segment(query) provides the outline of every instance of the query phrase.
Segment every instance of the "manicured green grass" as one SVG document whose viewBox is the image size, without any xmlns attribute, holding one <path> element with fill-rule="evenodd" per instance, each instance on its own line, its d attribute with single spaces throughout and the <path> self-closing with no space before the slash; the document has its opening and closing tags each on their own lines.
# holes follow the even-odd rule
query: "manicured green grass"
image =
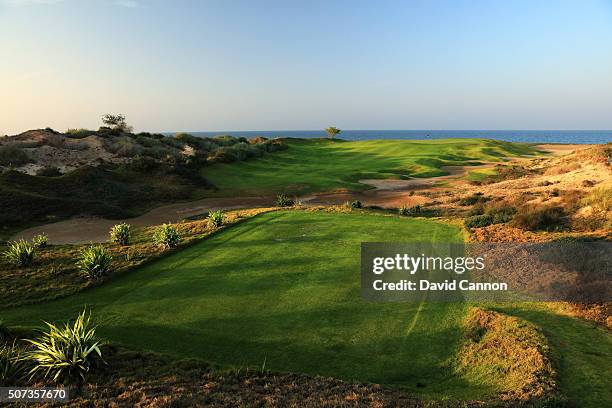
<svg viewBox="0 0 612 408">
<path fill-rule="evenodd" d="M 470 181 L 482 182 L 484 181 L 489 177 L 493 175 L 497 174 L 497 170 L 493 168 L 487 168 L 489 169 L 472 170 L 468 172 L 467 179 Z"/>
<path fill-rule="evenodd" d="M 140 269 L 122 275 L 103 285 L 60 300 L 10 309 L 0 309 L 0 316 L 6 324 L 29 327 L 40 325 L 41 320 L 58 321 L 72 318 L 88 304 L 103 337 L 136 349 L 152 350 L 173 356 L 200 358 L 227 367 L 263 367 L 276 371 L 300 372 L 400 386 L 426 398 L 487 398 L 500 391 L 495 385 L 466 376 L 453 375 L 452 364 L 462 339 L 467 304 L 431 303 L 416 304 L 364 302 L 360 296 L 359 243 L 365 241 L 410 242 L 460 242 L 463 234 L 457 227 L 435 221 L 360 213 L 336 213 L 301 211 L 279 211 L 260 215 Z M 558 315 L 544 304 L 490 305 L 502 312 L 520 317 L 541 327 L 550 344 L 558 371 L 561 391 L 578 406 L 603 406 L 612 401 L 609 384 L 612 347 L 610 333 L 580 320 Z"/>
<path fill-rule="evenodd" d="M 282 211 L 262 215 L 220 233 L 187 249 L 98 287 L 61 300 L 14 309 L 1 310 L 0 315 L 7 324 L 35 325 L 44 320 L 66 319 L 76 315 L 86 303 L 90 305 L 101 335 L 113 341 L 140 349 L 147 349 L 179 356 L 200 358 L 223 365 L 265 367 L 272 370 L 301 372 L 399 385 L 430 397 L 472 397 L 487 394 L 493 390 L 470 386 L 467 381 L 452 376 L 449 366 L 462 335 L 461 324 L 466 308 L 455 304 L 431 304 L 371 303 L 361 300 L 359 262 L 360 241 L 461 241 L 461 231 L 453 226 L 433 221 L 354 213 L 349 214 L 299 211 Z"/>
<path fill-rule="evenodd" d="M 246 195 L 271 194 L 283 191 L 292 194 L 299 194 L 343 188 L 359 191 L 367 187 L 357 182 L 361 179 L 376 178 L 429 177 L 447 174 L 441 168 L 447 165 L 460 165 L 477 164 L 484 161 L 502 161 L 504 157 L 538 153 L 528 144 L 511 143 L 484 139 L 454 139 L 423 141 L 389 140 L 357 141 L 335 141 L 323 139 L 287 139 L 289 149 L 266 156 L 260 159 L 230 164 L 217 164 L 203 170 L 203 176 L 219 188 L 218 195 L 229 195 L 242 194 Z"/>
</svg>

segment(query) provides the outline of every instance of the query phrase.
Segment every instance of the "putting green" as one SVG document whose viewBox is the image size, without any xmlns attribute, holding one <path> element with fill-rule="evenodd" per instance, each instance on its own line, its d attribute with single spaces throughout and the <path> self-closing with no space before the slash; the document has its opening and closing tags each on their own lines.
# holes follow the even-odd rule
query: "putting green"
<svg viewBox="0 0 612 408">
<path fill-rule="evenodd" d="M 467 381 L 452 376 L 449 364 L 455 353 L 462 331 L 460 326 L 466 306 L 454 304 L 386 304 L 364 302 L 360 295 L 359 250 L 361 241 L 422 241 L 457 242 L 462 239 L 460 230 L 453 226 L 433 221 L 354 213 L 349 214 L 297 211 L 282 211 L 264 214 L 220 233 L 198 244 L 96 288 L 65 299 L 0 312 L 7 324 L 36 325 L 43 320 L 58 320 L 72 318 L 86 304 L 91 307 L 101 335 L 109 340 L 140 349 L 146 349 L 184 357 L 197 357 L 226 366 L 263 366 L 271 370 L 300 372 L 404 386 L 424 396 L 437 397 L 473 398 L 494 391 L 470 385 Z"/>
<path fill-rule="evenodd" d="M 466 165 L 484 162 L 502 161 L 506 157 L 533 154 L 538 153 L 532 146 L 522 143 L 513 143 L 484 139 L 452 139 L 423 141 L 399 140 L 348 141 L 319 139 L 287 139 L 288 150 L 268 155 L 258 159 L 235 163 L 213 165 L 204 169 L 202 174 L 219 188 L 217 195 L 223 196 L 239 194 L 248 195 L 273 194 L 284 192 L 294 194 L 303 194 L 316 191 L 325 191 L 340 188 L 346 188 L 357 191 L 368 187 L 357 182 L 362 179 L 414 177 L 432 177 L 447 174 L 441 167 L 449 165 Z"/>
</svg>

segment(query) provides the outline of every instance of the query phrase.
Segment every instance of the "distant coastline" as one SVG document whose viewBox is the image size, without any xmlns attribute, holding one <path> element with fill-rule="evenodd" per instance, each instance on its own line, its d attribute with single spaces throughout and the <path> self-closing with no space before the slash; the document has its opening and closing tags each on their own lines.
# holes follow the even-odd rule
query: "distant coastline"
<svg viewBox="0 0 612 408">
<path fill-rule="evenodd" d="M 594 131 L 588 130 L 343 130 L 339 137 L 346 140 L 404 139 L 409 140 L 427 140 L 451 138 L 484 138 L 514 142 L 539 143 L 588 144 L 600 144 L 612 142 L 612 130 L 598 130 Z M 248 137 L 262 136 L 272 138 L 284 137 L 307 138 L 327 137 L 325 130 L 278 130 L 270 131 L 262 130 L 260 131 L 209 131 L 187 132 L 193 135 L 202 137 L 229 134 L 239 137 Z M 162 132 L 170 135 L 176 132 Z"/>
</svg>

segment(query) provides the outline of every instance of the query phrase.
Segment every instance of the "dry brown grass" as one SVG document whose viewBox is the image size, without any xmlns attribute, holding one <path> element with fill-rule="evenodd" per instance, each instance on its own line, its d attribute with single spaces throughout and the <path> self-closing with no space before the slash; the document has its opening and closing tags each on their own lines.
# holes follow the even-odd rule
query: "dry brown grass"
<svg viewBox="0 0 612 408">
<path fill-rule="evenodd" d="M 551 363 L 549 346 L 546 339 L 537 327 L 520 319 L 473 307 L 465 320 L 466 340 L 457 357 L 457 371 L 461 374 L 465 374 L 487 386 L 496 387 L 499 391 L 502 400 L 521 402 L 553 398 L 556 387 L 556 373 Z"/>
<path fill-rule="evenodd" d="M 483 403 L 447 401 L 441 402 L 421 400 L 402 390 L 385 388 L 378 385 L 344 381 L 332 378 L 285 373 L 272 373 L 267 371 L 250 369 L 218 370 L 196 360 L 172 361 L 156 354 L 131 352 L 108 347 L 104 351 L 107 364 L 92 372 L 80 394 L 76 395 L 75 390 L 71 389 L 71 401 L 63 406 L 74 407 L 290 407 L 381 407 L 482 407 Z M 48 407 L 52 404 L 44 404 L 36 406 Z"/>
</svg>

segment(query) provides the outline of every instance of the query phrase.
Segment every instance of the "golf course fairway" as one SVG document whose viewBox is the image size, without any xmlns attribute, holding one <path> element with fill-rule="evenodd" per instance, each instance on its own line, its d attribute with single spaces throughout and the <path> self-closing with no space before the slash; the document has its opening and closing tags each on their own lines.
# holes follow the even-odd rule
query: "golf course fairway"
<svg viewBox="0 0 612 408">
<path fill-rule="evenodd" d="M 439 222 L 378 215 L 293 211 L 279 211 L 260 215 L 142 268 L 123 275 L 101 286 L 61 300 L 1 311 L 5 323 L 38 327 L 42 320 L 53 321 L 69 319 L 86 305 L 91 309 L 101 337 L 132 347 L 184 357 L 200 358 L 224 366 L 241 367 L 252 366 L 278 371 L 299 372 L 403 386 L 420 394 L 432 397 L 471 398 L 495 391 L 473 386 L 453 376 L 449 366 L 462 335 L 461 324 L 467 307 L 460 304 L 409 304 L 369 303 L 361 300 L 359 262 L 361 241 L 420 241 L 459 242 L 462 236 L 459 228 Z"/>
<path fill-rule="evenodd" d="M 448 174 L 442 167 L 472 165 L 487 162 L 500 162 L 509 157 L 539 154 L 536 148 L 526 143 L 512 143 L 487 139 L 396 140 L 349 141 L 322 139 L 283 139 L 289 149 L 253 160 L 225 164 L 221 163 L 202 169 L 202 175 L 220 189 L 215 194 L 221 196 L 275 194 L 282 191 L 293 194 L 300 194 L 345 188 L 354 191 L 364 190 L 369 187 L 358 182 L 363 179 L 422 177 L 434 177 Z"/>
</svg>

